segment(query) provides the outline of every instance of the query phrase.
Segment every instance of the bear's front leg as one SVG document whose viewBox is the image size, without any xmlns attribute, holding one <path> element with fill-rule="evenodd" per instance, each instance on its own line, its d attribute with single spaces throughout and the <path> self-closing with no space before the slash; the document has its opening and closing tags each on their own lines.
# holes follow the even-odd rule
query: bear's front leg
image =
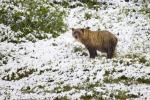
<svg viewBox="0 0 150 100">
<path fill-rule="evenodd" d="M 95 58 L 97 56 L 97 52 L 96 49 L 92 48 L 88 48 L 89 54 L 90 54 L 90 58 Z"/>
</svg>

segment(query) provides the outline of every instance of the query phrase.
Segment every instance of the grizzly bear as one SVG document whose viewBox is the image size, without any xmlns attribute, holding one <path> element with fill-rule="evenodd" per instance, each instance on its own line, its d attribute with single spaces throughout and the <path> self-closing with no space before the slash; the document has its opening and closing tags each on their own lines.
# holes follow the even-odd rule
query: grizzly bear
<svg viewBox="0 0 150 100">
<path fill-rule="evenodd" d="M 74 38 L 80 42 L 85 45 L 85 46 L 88 50 L 90 55 L 90 58 L 95 58 L 97 55 L 97 50 L 102 52 L 107 53 L 107 58 L 111 59 L 114 56 L 116 47 L 118 41 L 117 37 L 110 32 L 108 31 L 92 31 L 87 28 L 86 29 L 82 28 L 78 28 L 76 29 L 72 28 L 72 34 Z"/>
</svg>

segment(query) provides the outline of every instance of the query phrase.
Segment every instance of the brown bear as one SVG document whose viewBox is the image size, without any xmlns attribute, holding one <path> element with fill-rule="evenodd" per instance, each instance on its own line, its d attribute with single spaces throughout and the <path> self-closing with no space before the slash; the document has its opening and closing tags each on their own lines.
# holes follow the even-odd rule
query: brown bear
<svg viewBox="0 0 150 100">
<path fill-rule="evenodd" d="M 78 28 L 76 29 L 72 28 L 72 34 L 74 38 L 80 42 L 85 45 L 85 46 L 88 50 L 90 55 L 90 58 L 95 58 L 97 55 L 97 50 L 102 52 L 107 53 L 107 58 L 111 58 L 110 59 L 114 56 L 116 47 L 118 41 L 117 37 L 110 32 L 108 31 L 92 31 L 87 28 L 86 29 L 82 28 Z"/>
</svg>

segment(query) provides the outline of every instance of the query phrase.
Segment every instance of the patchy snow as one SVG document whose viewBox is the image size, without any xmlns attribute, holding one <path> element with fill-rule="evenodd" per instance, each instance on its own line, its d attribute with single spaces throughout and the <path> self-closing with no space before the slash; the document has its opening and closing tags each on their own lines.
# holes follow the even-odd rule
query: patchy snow
<svg viewBox="0 0 150 100">
<path fill-rule="evenodd" d="M 45 98 L 53 99 L 57 97 L 61 97 L 66 96 L 71 99 L 78 99 L 84 95 L 93 95 L 96 93 L 102 94 L 102 97 L 106 99 L 111 99 L 111 94 L 120 91 L 127 91 L 127 93 L 135 96 L 139 99 L 150 99 L 150 32 L 150 19 L 145 15 L 139 12 L 140 7 L 135 5 L 132 3 L 121 2 L 121 0 L 109 0 L 109 2 L 115 3 L 115 5 L 111 5 L 106 9 L 95 11 L 97 10 L 92 10 L 82 7 L 78 7 L 73 9 L 69 9 L 69 14 L 67 19 L 68 25 L 68 29 L 74 27 L 74 28 L 91 26 L 91 30 L 95 30 L 99 29 L 104 30 L 108 30 L 114 33 L 118 37 L 119 41 L 117 47 L 117 57 L 110 59 L 106 59 L 105 55 L 99 54 L 99 56 L 94 59 L 90 59 L 89 56 L 81 55 L 84 53 L 82 52 L 89 53 L 81 43 L 75 42 L 73 38 L 70 30 L 57 38 L 53 39 L 45 40 L 40 40 L 35 43 L 29 42 L 18 44 L 3 42 L 0 43 L 0 56 L 4 55 L 7 57 L 2 57 L 0 61 L 0 99 L 47 99 Z M 10 30 L 9 26 L 5 26 L 0 23 L 0 29 L 8 29 Z M 93 16 L 87 20 L 85 18 L 85 13 L 89 13 Z M 81 47 L 83 51 L 74 52 L 74 48 Z M 128 12 L 127 8 L 128 9 L 136 9 L 136 12 Z M 105 78 L 112 78 L 106 81 L 112 80 L 112 82 L 106 82 Z M 16 79 L 21 76 L 22 72 L 22 78 Z M 89 88 L 90 84 L 95 85 L 90 87 Z M 114 95 L 112 98 L 114 99 Z M 123 82 L 128 81 L 130 82 Z"/>
</svg>

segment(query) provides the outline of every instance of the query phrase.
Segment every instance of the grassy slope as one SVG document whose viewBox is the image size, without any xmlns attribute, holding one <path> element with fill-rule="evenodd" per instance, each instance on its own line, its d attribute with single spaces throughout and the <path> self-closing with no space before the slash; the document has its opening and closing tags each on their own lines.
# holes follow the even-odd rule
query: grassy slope
<svg viewBox="0 0 150 100">
<path fill-rule="evenodd" d="M 92 30 L 101 29 L 106 29 L 113 32 L 119 38 L 119 42 L 117 48 L 117 52 L 118 56 L 113 59 L 106 59 L 106 57 L 100 53 L 98 57 L 94 59 L 90 59 L 87 55 L 87 51 L 84 46 L 79 43 L 75 42 L 71 35 L 71 31 L 66 32 L 59 37 L 54 39 L 46 40 L 41 40 L 35 43 L 28 42 L 19 44 L 5 43 L 6 42 L 0 43 L 1 59 L 2 64 L 0 67 L 0 98 L 13 99 L 30 99 L 28 98 L 36 99 L 53 98 L 57 99 L 61 98 L 65 100 L 71 98 L 69 99 L 79 98 L 87 100 L 92 98 L 97 99 L 125 99 L 130 98 L 149 99 L 150 92 L 150 56 L 149 52 L 150 48 L 149 41 L 149 34 L 150 20 L 147 15 L 142 13 L 144 12 L 136 9 L 139 7 L 137 6 L 132 6 L 126 3 L 118 5 L 117 4 L 110 6 L 104 5 L 97 11 L 81 7 L 72 9 L 69 9 L 70 13 L 67 19 L 69 28 L 74 27 L 83 27 L 90 26 Z M 86 14 L 91 14 L 90 18 Z M 133 10 L 137 10 L 136 12 Z"/>
</svg>

